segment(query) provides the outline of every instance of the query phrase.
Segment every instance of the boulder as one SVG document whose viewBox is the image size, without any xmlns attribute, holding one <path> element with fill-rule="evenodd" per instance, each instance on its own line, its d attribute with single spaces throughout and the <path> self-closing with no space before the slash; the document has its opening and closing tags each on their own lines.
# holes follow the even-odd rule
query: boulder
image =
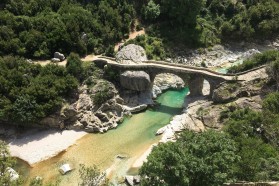
<svg viewBox="0 0 279 186">
<path fill-rule="evenodd" d="M 146 72 L 142 71 L 126 71 L 120 75 L 120 83 L 122 87 L 130 90 L 141 91 L 147 90 L 150 88 L 151 84 L 150 77 Z"/>
<path fill-rule="evenodd" d="M 59 168 L 59 172 L 64 175 L 65 174 L 71 171 L 72 169 L 69 164 L 64 164 Z"/>
<path fill-rule="evenodd" d="M 134 182 L 137 184 L 139 184 L 141 179 L 142 178 L 138 175 L 134 176 Z"/>
<path fill-rule="evenodd" d="M 134 177 L 132 176 L 127 176 L 129 175 L 125 176 L 125 180 L 128 184 L 129 186 L 133 186 L 134 184 Z"/>
<path fill-rule="evenodd" d="M 56 63 L 60 62 L 60 59 L 56 58 L 52 58 L 51 61 L 51 62 Z"/>
<path fill-rule="evenodd" d="M 118 63 L 125 64 L 129 64 L 140 63 L 147 60 L 147 57 L 144 49 L 140 46 L 133 44 L 129 44 L 121 49 L 116 55 L 116 60 Z"/>
<path fill-rule="evenodd" d="M 124 104 L 128 106 L 129 107 L 136 107 L 136 106 L 144 104 L 149 105 L 153 105 L 154 103 L 152 99 L 152 92 L 150 90 L 142 91 L 143 92 L 134 91 L 126 89 L 121 91 L 121 96 L 124 100 Z"/>
<path fill-rule="evenodd" d="M 56 58 L 60 60 L 61 61 L 65 60 L 65 56 L 61 53 L 57 52 L 54 53 L 54 58 Z"/>
<path fill-rule="evenodd" d="M 6 172 L 8 172 L 9 176 L 11 181 L 14 181 L 19 179 L 19 175 L 15 170 L 10 167 L 7 167 Z"/>
</svg>

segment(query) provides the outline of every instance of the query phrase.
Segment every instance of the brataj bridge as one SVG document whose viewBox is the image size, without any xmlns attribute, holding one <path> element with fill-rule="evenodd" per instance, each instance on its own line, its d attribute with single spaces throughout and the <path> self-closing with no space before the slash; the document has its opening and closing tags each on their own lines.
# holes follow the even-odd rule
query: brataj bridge
<svg viewBox="0 0 279 186">
<path fill-rule="evenodd" d="M 176 75 L 182 79 L 189 88 L 190 94 L 191 96 L 195 96 L 202 95 L 202 91 L 204 82 L 204 79 L 208 81 L 210 85 L 210 92 L 209 96 L 211 97 L 213 93 L 214 89 L 216 89 L 220 84 L 224 82 L 241 81 L 247 81 L 260 73 L 265 72 L 265 66 L 258 67 L 247 71 L 235 74 L 225 74 L 213 71 L 206 68 L 200 67 L 196 67 L 179 64 L 172 63 L 161 61 L 145 61 L 141 63 L 133 64 L 125 64 L 117 63 L 114 58 L 103 57 L 98 60 L 93 61 L 102 66 L 106 65 L 110 67 L 115 71 L 116 71 L 120 74 L 126 71 L 143 71 L 149 74 L 152 85 L 153 85 L 154 80 L 157 75 L 163 73 L 170 73 Z"/>
</svg>

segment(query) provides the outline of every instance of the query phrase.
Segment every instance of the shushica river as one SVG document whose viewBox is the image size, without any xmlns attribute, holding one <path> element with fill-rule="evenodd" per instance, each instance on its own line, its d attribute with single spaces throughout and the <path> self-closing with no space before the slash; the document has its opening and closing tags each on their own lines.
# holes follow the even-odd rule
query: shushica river
<svg viewBox="0 0 279 186">
<path fill-rule="evenodd" d="M 111 130 L 104 134 L 88 134 L 78 140 L 76 144 L 67 149 L 67 151 L 61 153 L 57 156 L 42 162 L 36 164 L 31 167 L 19 160 L 17 167 L 20 173 L 25 177 L 27 186 L 31 178 L 38 176 L 43 177 L 44 183 L 58 183 L 62 186 L 77 186 L 80 181 L 79 178 L 79 172 L 80 164 L 84 164 L 86 166 L 91 166 L 95 164 L 99 169 L 107 171 L 111 182 L 115 184 L 119 181 L 123 180 L 123 176 L 127 174 L 137 174 L 138 168 L 132 168 L 138 158 L 154 144 L 160 140 L 160 136 L 155 136 L 156 131 L 160 128 L 168 124 L 173 116 L 181 113 L 184 101 L 188 92 L 188 87 L 180 90 L 169 90 L 160 95 L 156 100 L 159 104 L 157 107 L 150 109 L 127 118 L 115 129 Z M 74 169 L 74 170 L 62 176 L 57 169 L 64 163 L 69 163 Z"/>
</svg>

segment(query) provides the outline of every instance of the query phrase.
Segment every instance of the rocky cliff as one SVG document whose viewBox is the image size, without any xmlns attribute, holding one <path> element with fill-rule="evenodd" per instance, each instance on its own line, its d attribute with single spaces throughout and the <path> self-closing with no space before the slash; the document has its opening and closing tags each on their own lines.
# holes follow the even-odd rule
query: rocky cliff
<svg viewBox="0 0 279 186">
<path fill-rule="evenodd" d="M 218 130 L 222 128 L 226 117 L 226 113 L 234 110 L 237 108 L 250 108 L 259 112 L 262 108 L 262 99 L 265 94 L 273 89 L 272 87 L 266 85 L 269 80 L 268 75 L 263 71 L 262 73 L 250 77 L 249 80 L 241 82 L 237 82 L 224 83 L 214 91 L 213 100 L 208 100 L 208 98 L 204 96 L 187 98 L 184 106 L 184 110 L 182 114 L 175 116 L 169 124 L 162 128 L 157 131 L 157 135 L 162 135 L 161 142 L 166 142 L 171 140 L 175 140 L 175 133 L 186 129 L 195 131 L 200 132 L 209 129 L 213 129 Z"/>
</svg>

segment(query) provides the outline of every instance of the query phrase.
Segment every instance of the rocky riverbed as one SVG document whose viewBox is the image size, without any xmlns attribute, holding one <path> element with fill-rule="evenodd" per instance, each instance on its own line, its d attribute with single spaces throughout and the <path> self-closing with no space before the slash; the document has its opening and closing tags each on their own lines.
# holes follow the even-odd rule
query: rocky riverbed
<svg viewBox="0 0 279 186">
<path fill-rule="evenodd" d="M 248 58 L 257 53 L 267 50 L 275 49 L 279 49 L 279 36 L 277 38 L 271 41 L 263 41 L 255 43 L 248 42 L 234 43 L 229 43 L 225 45 L 217 45 L 205 49 L 201 48 L 196 50 L 176 48 L 172 50 L 174 50 L 174 57 L 166 59 L 169 61 L 176 63 L 181 63 L 193 66 L 201 66 L 202 64 L 208 67 L 218 67 L 233 63 L 239 60 L 243 60 Z"/>
</svg>

